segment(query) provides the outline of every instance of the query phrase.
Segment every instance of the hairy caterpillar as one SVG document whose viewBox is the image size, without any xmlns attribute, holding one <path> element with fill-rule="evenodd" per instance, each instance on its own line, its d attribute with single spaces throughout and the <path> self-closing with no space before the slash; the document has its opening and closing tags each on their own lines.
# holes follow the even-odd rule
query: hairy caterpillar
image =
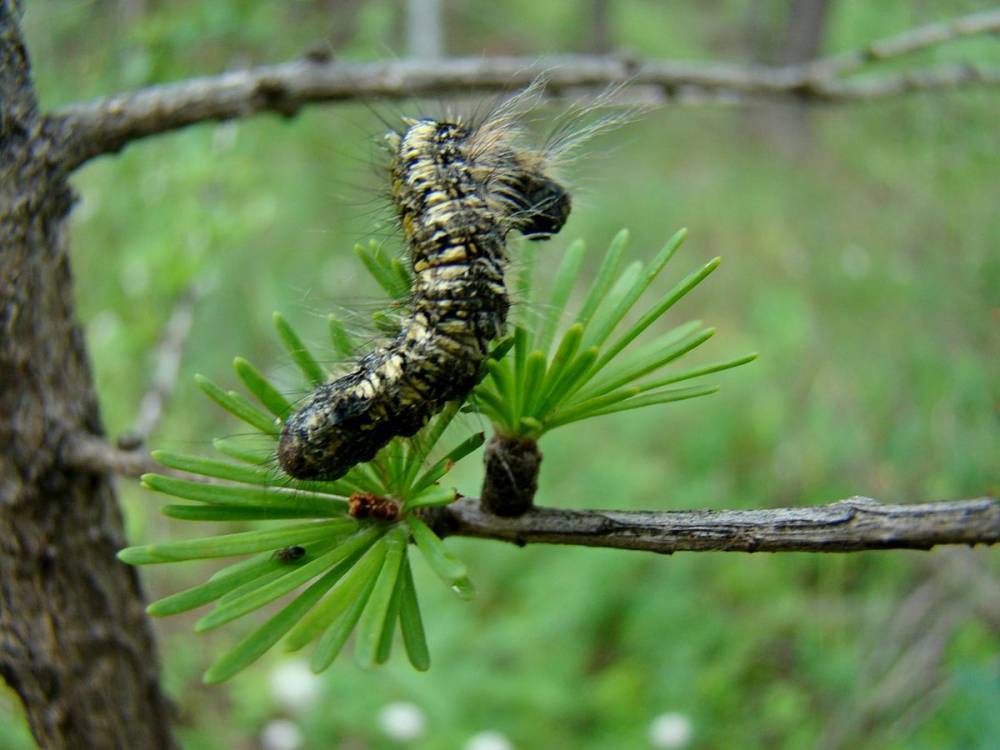
<svg viewBox="0 0 1000 750">
<path fill-rule="evenodd" d="M 278 448 L 278 461 L 286 473 L 297 478 L 337 479 L 356 464 L 370 459 L 395 436 L 412 436 L 449 401 L 465 397 L 474 387 L 490 341 L 504 332 L 509 304 L 504 282 L 507 236 L 515 230 L 533 239 L 545 239 L 561 230 L 570 212 L 569 192 L 550 176 L 550 152 L 520 147 L 510 104 L 477 126 L 456 118 L 447 121 L 403 119 L 406 130 L 385 136 L 391 153 L 390 171 L 391 195 L 402 229 L 413 273 L 409 311 L 396 338 L 363 357 L 352 372 L 317 387 L 285 422 Z"/>
</svg>

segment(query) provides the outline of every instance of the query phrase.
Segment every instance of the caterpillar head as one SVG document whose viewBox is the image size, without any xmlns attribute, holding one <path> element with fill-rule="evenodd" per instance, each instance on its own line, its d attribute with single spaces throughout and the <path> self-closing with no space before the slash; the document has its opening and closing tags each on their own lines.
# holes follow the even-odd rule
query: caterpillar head
<svg viewBox="0 0 1000 750">
<path fill-rule="evenodd" d="M 539 172 L 524 172 L 520 178 L 516 194 L 512 200 L 516 209 L 511 217 L 513 227 L 523 234 L 534 240 L 547 240 L 561 230 L 568 218 L 571 208 L 570 195 L 559 183 Z"/>
<path fill-rule="evenodd" d="M 478 194 L 490 208 L 496 221 L 533 239 L 547 239 L 561 230 L 571 211 L 571 201 L 568 191 L 547 173 L 548 160 L 542 153 L 520 147 L 518 130 L 502 119 L 489 119 L 476 127 L 460 120 L 446 121 L 403 119 L 408 128 L 401 134 L 393 132 L 386 135 L 385 141 L 391 156 L 393 199 L 404 208 L 410 193 L 447 195 Z"/>
<path fill-rule="evenodd" d="M 473 153 L 479 156 L 481 172 L 486 175 L 483 185 L 488 201 L 499 207 L 506 216 L 508 226 L 533 240 L 546 240 L 561 230 L 568 218 L 571 210 L 571 200 L 568 190 L 549 174 L 550 162 L 545 153 L 517 146 L 518 131 L 493 133 L 488 126 L 470 136 L 474 143 Z M 488 148 L 492 141 L 496 141 L 493 148 Z"/>
</svg>

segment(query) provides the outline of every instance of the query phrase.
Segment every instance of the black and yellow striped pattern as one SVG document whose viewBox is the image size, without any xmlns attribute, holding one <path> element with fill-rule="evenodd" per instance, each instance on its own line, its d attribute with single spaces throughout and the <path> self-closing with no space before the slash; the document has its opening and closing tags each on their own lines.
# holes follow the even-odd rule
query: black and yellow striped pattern
<svg viewBox="0 0 1000 750">
<path fill-rule="evenodd" d="M 518 148 L 508 119 L 499 118 L 471 128 L 460 121 L 409 120 L 403 134 L 390 134 L 392 198 L 399 215 L 413 270 L 410 311 L 394 340 L 363 357 L 354 371 L 315 389 L 297 412 L 287 419 L 278 448 L 279 463 L 289 475 L 299 478 L 337 479 L 356 464 L 370 459 L 395 436 L 412 436 L 448 401 L 464 398 L 474 386 L 490 341 L 504 332 L 509 304 L 504 282 L 507 236 L 512 229 L 540 239 L 560 231 L 571 208 L 567 191 L 545 174 L 546 160 L 540 153 Z"/>
</svg>

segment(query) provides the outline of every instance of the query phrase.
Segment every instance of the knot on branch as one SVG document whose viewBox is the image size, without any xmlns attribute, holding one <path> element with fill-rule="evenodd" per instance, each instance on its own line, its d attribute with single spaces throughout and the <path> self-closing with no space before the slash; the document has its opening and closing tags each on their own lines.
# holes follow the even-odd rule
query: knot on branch
<svg viewBox="0 0 1000 750">
<path fill-rule="evenodd" d="M 256 83 L 254 90 L 254 97 L 257 101 L 254 109 L 275 111 L 283 117 L 290 118 L 296 116 L 303 103 L 292 96 L 284 82 L 273 78 L 262 77 Z"/>
<path fill-rule="evenodd" d="M 482 490 L 481 503 L 483 510 L 494 515 L 510 517 L 521 516 L 532 508 L 542 456 L 534 439 L 528 438 L 517 438 L 494 435 L 487 445 L 484 456 L 485 472 Z"/>
</svg>

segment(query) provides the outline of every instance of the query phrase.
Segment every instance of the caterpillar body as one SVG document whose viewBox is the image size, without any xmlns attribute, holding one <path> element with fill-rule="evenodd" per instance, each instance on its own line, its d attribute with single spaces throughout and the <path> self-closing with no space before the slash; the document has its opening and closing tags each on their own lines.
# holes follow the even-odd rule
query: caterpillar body
<svg viewBox="0 0 1000 750">
<path fill-rule="evenodd" d="M 391 196 L 401 224 L 413 274 L 409 312 L 394 339 L 363 357 L 352 372 L 317 387 L 285 422 L 278 446 L 278 460 L 285 473 L 297 478 L 337 479 L 356 464 L 369 460 L 395 436 L 412 436 L 450 400 L 463 398 L 474 388 L 491 340 L 504 333 L 509 304 L 504 282 L 507 236 L 514 230 L 534 239 L 544 239 L 559 231 L 569 216 L 571 202 L 567 190 L 548 174 L 551 164 L 545 152 L 521 148 L 509 109 L 474 127 L 460 120 L 404 120 L 405 131 L 389 134 Z"/>
</svg>

